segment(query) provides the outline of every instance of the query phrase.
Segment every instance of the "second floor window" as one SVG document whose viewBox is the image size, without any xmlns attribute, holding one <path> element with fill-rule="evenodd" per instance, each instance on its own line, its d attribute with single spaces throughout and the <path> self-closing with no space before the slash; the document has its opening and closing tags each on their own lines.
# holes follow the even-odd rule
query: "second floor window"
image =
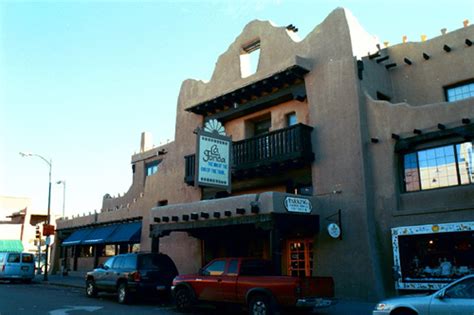
<svg viewBox="0 0 474 315">
<path fill-rule="evenodd" d="M 149 176 L 154 174 L 158 171 L 159 165 L 161 161 L 152 161 L 154 162 L 147 163 L 146 166 L 146 176 Z"/>
<path fill-rule="evenodd" d="M 474 97 L 474 82 L 466 83 L 467 84 L 458 85 L 446 88 L 446 94 L 447 100 L 448 102 L 452 102 L 472 97 Z"/>
<path fill-rule="evenodd" d="M 453 144 L 422 150 L 410 153 L 404 155 L 404 179 L 405 191 L 409 192 L 461 185 L 474 184 L 474 153 L 473 142 L 467 142 Z"/>
<path fill-rule="evenodd" d="M 294 113 L 290 113 L 286 115 L 287 128 L 288 127 L 289 127 L 297 124 L 297 118 L 296 113 L 292 112 Z"/>
</svg>

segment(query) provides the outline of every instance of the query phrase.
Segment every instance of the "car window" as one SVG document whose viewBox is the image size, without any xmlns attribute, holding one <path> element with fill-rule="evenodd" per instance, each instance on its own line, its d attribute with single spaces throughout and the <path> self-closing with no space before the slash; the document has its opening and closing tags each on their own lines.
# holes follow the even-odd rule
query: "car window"
<svg viewBox="0 0 474 315">
<path fill-rule="evenodd" d="M 225 265 L 225 260 L 218 260 L 207 266 L 204 270 L 204 274 L 214 276 L 222 275 L 224 273 Z"/>
<path fill-rule="evenodd" d="M 7 262 L 12 263 L 19 263 L 20 261 L 20 254 L 15 253 L 11 253 L 8 257 L 8 258 Z"/>
<path fill-rule="evenodd" d="M 22 262 L 25 263 L 33 263 L 34 259 L 34 258 L 33 254 L 24 253 L 23 255 L 22 253 Z"/>
<path fill-rule="evenodd" d="M 119 256 L 114 260 L 112 268 L 117 269 L 124 268 L 122 267 L 123 265 L 124 258 L 123 256 Z"/>
<path fill-rule="evenodd" d="M 136 256 L 133 255 L 129 255 L 124 257 L 123 264 L 121 267 L 121 268 L 126 269 L 136 269 Z"/>
<path fill-rule="evenodd" d="M 109 258 L 104 264 L 105 269 L 108 269 L 112 268 L 113 263 L 115 259 L 115 257 L 111 257 L 113 258 Z"/>
<path fill-rule="evenodd" d="M 238 261 L 237 259 L 234 259 L 230 260 L 227 272 L 228 275 L 237 275 L 238 269 Z"/>
<path fill-rule="evenodd" d="M 448 288 L 445 293 L 446 297 L 453 298 L 470 299 L 474 299 L 474 278 L 469 278 L 456 284 Z"/>
</svg>

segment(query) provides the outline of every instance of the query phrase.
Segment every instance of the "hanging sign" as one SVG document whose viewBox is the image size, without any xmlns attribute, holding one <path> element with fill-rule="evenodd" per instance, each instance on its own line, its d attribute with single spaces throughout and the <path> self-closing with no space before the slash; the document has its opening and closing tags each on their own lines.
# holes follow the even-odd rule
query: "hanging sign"
<svg viewBox="0 0 474 315">
<path fill-rule="evenodd" d="M 285 208 L 286 208 L 288 212 L 309 213 L 311 213 L 312 209 L 312 205 L 310 201 L 310 200 L 302 198 L 292 197 L 286 197 L 284 201 Z"/>
<path fill-rule="evenodd" d="M 225 132 L 210 132 L 209 124 L 206 124 L 205 130 L 199 130 L 197 134 L 197 138 L 196 177 L 196 183 L 200 186 L 204 186 L 220 188 L 230 191 L 231 187 L 231 151 L 232 143 L 231 138 L 221 134 Z"/>
</svg>

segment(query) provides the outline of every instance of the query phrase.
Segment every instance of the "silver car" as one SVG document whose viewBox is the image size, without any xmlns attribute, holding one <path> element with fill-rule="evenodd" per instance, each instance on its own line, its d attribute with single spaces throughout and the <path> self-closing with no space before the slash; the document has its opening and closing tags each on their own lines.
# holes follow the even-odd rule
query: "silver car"
<svg viewBox="0 0 474 315">
<path fill-rule="evenodd" d="M 376 309 L 373 311 L 373 315 L 460 315 L 474 315 L 474 275 L 468 275 L 452 283 L 432 294 L 423 296 L 414 296 L 400 297 L 389 299 L 382 301 L 376 305 Z"/>
</svg>

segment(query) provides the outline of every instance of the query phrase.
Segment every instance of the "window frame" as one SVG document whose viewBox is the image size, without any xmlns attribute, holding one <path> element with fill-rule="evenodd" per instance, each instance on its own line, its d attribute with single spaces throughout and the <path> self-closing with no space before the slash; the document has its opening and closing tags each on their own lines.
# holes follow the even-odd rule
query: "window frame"
<svg viewBox="0 0 474 315">
<path fill-rule="evenodd" d="M 148 177 L 158 173 L 159 167 L 160 163 L 161 165 L 162 160 L 156 160 L 152 161 L 145 163 L 145 177 Z M 149 170 L 153 170 L 150 172 L 149 174 Z M 153 169 L 157 168 L 156 169 L 156 170 Z"/>
<path fill-rule="evenodd" d="M 465 86 L 470 86 L 468 85 L 474 84 L 474 78 L 470 78 L 472 79 L 465 80 L 454 84 L 448 85 L 444 87 L 445 101 L 450 103 L 460 101 L 471 98 L 474 98 L 474 96 L 471 96 L 464 98 L 456 100 L 449 100 L 449 94 L 448 96 L 449 90 L 450 90 L 458 88 Z"/>
<path fill-rule="evenodd" d="M 469 179 L 470 183 L 463 184 L 461 179 L 461 175 L 459 169 L 459 154 L 457 146 L 467 142 L 471 142 L 474 148 L 474 140 L 468 140 L 466 139 L 462 140 L 458 138 L 454 139 L 454 138 L 449 141 L 434 141 L 428 144 L 423 144 L 415 147 L 410 150 L 405 151 L 400 153 L 399 160 L 399 168 L 401 171 L 399 172 L 400 184 L 400 188 L 402 193 L 413 193 L 431 191 L 441 189 L 457 187 L 464 186 L 474 185 L 474 181 Z M 454 155 L 454 160 L 456 172 L 457 184 L 455 185 L 449 185 L 437 187 L 433 188 L 423 189 L 422 184 L 422 180 L 420 170 L 420 162 L 418 154 L 422 151 L 433 150 L 439 148 L 443 148 L 445 147 L 452 147 Z M 411 154 L 415 154 L 416 160 L 418 179 L 419 190 L 407 190 L 407 185 L 405 173 L 406 172 L 405 163 L 405 157 Z"/>
</svg>

